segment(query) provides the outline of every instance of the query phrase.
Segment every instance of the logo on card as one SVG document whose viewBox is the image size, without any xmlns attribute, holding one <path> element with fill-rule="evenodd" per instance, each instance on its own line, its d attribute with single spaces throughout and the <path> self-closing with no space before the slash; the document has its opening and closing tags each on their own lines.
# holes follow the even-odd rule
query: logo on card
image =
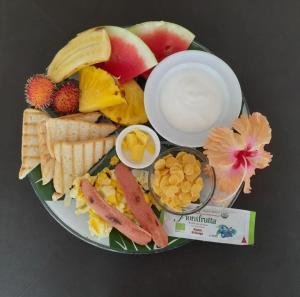
<svg viewBox="0 0 300 297">
<path fill-rule="evenodd" d="M 233 237 L 237 232 L 234 228 L 230 227 L 227 226 L 222 224 L 217 227 L 218 229 L 216 234 L 217 238 L 219 234 L 222 238 L 230 237 Z"/>
<path fill-rule="evenodd" d="M 177 222 L 175 225 L 175 230 L 180 232 L 181 231 L 185 231 L 185 224 L 183 223 Z"/>
</svg>

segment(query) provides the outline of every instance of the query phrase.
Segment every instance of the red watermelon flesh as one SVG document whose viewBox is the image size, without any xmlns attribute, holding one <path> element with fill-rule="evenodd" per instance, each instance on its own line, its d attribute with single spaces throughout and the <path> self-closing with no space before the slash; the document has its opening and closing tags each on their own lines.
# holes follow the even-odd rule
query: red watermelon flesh
<svg viewBox="0 0 300 297">
<path fill-rule="evenodd" d="M 107 71 L 111 74 L 118 78 L 121 83 L 123 83 L 135 77 L 141 73 L 143 73 L 144 69 L 147 68 L 142 58 L 141 58 L 133 45 L 126 43 L 121 39 L 116 37 L 117 38 L 110 38 L 111 44 L 111 57 L 109 61 L 101 64 L 100 63 L 101 67 Z"/>
<path fill-rule="evenodd" d="M 176 24 L 162 21 L 152 21 L 138 24 L 129 28 L 129 30 L 138 36 L 147 44 L 154 54 L 156 58 L 159 62 L 168 56 L 177 52 L 183 51 L 188 49 L 195 36 L 192 32 L 181 26 Z M 142 75 L 147 78 L 151 71 L 150 69 Z"/>
<path fill-rule="evenodd" d="M 108 71 L 111 74 L 119 79 L 120 83 L 124 83 L 136 77 L 151 68 L 157 64 L 155 57 L 147 45 L 138 37 L 126 29 L 118 27 L 110 26 L 105 27 L 109 35 L 111 43 L 111 56 L 109 61 L 96 65 Z"/>
<path fill-rule="evenodd" d="M 181 38 L 175 33 L 166 31 L 162 29 L 158 29 L 153 32 L 139 37 L 147 44 L 154 54 L 156 58 L 159 62 L 168 56 L 177 52 L 187 50 L 190 44 L 188 41 Z"/>
</svg>

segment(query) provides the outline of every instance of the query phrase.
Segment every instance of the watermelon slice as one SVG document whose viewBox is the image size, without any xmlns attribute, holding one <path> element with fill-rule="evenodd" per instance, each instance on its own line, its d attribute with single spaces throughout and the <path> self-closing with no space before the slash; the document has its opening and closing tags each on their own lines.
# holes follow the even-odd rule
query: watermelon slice
<svg viewBox="0 0 300 297">
<path fill-rule="evenodd" d="M 168 56 L 174 53 L 181 51 L 187 50 L 195 37 L 195 35 L 187 29 L 179 25 L 173 23 L 161 21 L 150 21 L 141 23 L 128 28 L 131 32 L 135 34 L 143 40 L 147 44 L 154 54 L 156 58 L 159 62 Z M 147 71 L 147 72 L 142 75 L 147 78 L 151 71 Z"/>
<path fill-rule="evenodd" d="M 124 83 L 136 77 L 157 64 L 157 61 L 154 55 L 147 45 L 138 37 L 134 34 L 126 29 L 120 27 L 112 26 L 104 26 L 109 36 L 111 44 L 111 56 L 109 61 L 96 65 L 104 69 L 111 74 L 118 78 L 121 83 Z"/>
</svg>

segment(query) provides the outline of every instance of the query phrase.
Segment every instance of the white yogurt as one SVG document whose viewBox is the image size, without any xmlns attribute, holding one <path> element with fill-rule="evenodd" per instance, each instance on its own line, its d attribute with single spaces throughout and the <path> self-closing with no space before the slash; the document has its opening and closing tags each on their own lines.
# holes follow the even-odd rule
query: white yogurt
<svg viewBox="0 0 300 297">
<path fill-rule="evenodd" d="M 174 68 L 161 83 L 160 96 L 160 102 L 162 113 L 170 124 L 173 127 L 184 132 L 194 133 L 204 131 L 212 127 L 219 117 L 222 110 L 224 95 L 224 83 L 217 73 L 206 65 L 187 63 Z"/>
</svg>

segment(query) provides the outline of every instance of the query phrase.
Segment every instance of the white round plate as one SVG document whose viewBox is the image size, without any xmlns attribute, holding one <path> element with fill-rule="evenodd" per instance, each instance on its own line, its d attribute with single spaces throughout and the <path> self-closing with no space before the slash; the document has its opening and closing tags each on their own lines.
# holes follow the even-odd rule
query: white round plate
<svg viewBox="0 0 300 297">
<path fill-rule="evenodd" d="M 221 59 L 210 53 L 194 50 L 188 50 L 171 55 L 158 64 L 151 73 L 146 83 L 144 94 L 145 98 L 145 107 L 148 118 L 154 129 L 163 137 L 170 142 L 180 146 L 195 147 L 201 147 L 205 142 L 211 129 L 215 127 L 231 127 L 232 122 L 239 116 L 242 104 L 242 94 L 239 82 L 233 70 Z M 191 133 L 180 131 L 172 126 L 165 117 L 161 109 L 160 99 L 161 97 L 161 87 L 169 73 L 172 73 L 172 69 L 180 65 L 192 63 L 200 67 L 214 76 L 216 81 L 223 91 L 223 96 L 222 109 L 218 118 L 209 128 L 201 132 L 195 132 Z M 178 121 L 180 121 L 180 114 L 178 114 Z"/>
</svg>

